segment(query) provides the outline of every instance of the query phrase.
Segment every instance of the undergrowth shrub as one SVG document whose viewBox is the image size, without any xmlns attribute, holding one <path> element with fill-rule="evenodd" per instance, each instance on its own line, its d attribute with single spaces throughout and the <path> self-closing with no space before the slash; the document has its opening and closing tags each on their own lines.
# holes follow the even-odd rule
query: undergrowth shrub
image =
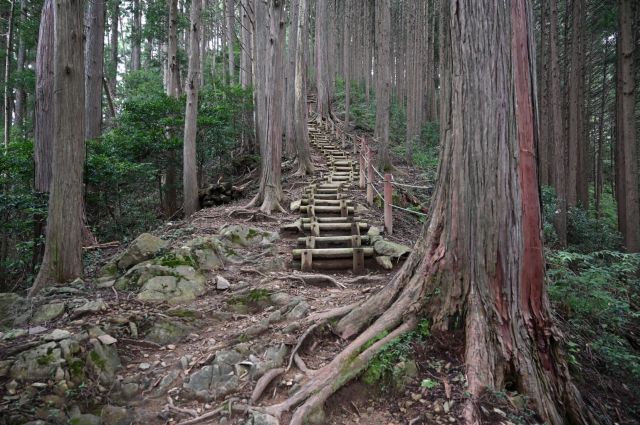
<svg viewBox="0 0 640 425">
<path fill-rule="evenodd" d="M 568 328 L 569 341 L 567 345 L 571 361 L 575 364 L 585 357 L 594 360 L 599 370 L 613 376 L 623 378 L 637 386 L 640 385 L 640 356 L 637 349 L 640 345 L 640 254 L 627 254 L 615 251 L 600 251 L 587 254 L 565 251 L 548 251 L 547 256 L 549 284 L 548 291 L 557 312 L 559 312 Z"/>
</svg>

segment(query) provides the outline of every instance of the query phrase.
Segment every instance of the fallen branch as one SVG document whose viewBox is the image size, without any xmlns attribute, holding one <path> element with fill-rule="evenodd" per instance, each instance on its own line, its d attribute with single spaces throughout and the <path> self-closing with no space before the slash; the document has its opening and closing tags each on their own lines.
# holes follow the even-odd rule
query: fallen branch
<svg viewBox="0 0 640 425">
<path fill-rule="evenodd" d="M 174 405 L 173 399 L 169 396 L 167 398 L 168 402 L 168 406 L 167 404 L 168 409 L 179 413 L 187 414 L 193 417 L 197 417 L 199 415 L 196 411 L 192 409 L 182 408 Z"/>
<path fill-rule="evenodd" d="M 275 378 L 281 375 L 287 371 L 283 368 L 276 368 L 270 370 L 263 375 L 258 381 L 253 391 L 250 399 L 250 403 L 254 403 L 259 400 L 264 391 Z"/>
<path fill-rule="evenodd" d="M 120 246 L 120 241 L 112 241 L 110 242 L 94 245 L 83 247 L 83 250 L 88 251 L 103 249 L 112 248 Z"/>
<path fill-rule="evenodd" d="M 379 281 L 383 280 L 389 277 L 385 276 L 375 275 L 366 275 L 364 276 L 359 276 L 351 279 L 345 280 L 345 283 L 350 284 L 354 284 L 371 281 Z"/>
<path fill-rule="evenodd" d="M 176 425 L 190 425 L 198 423 L 213 417 L 215 416 L 224 410 L 227 404 L 231 405 L 235 399 L 230 399 L 223 403 L 217 408 L 200 416 L 195 417 L 195 418 L 180 422 Z"/>
</svg>

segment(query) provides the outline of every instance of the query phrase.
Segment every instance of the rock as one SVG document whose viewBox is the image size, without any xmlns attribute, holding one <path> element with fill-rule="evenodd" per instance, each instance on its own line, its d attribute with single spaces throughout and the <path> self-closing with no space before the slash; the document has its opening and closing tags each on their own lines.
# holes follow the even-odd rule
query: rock
<svg viewBox="0 0 640 425">
<path fill-rule="evenodd" d="M 274 323 L 279 321 L 282 320 L 282 312 L 279 310 L 275 310 L 269 315 L 267 319 L 269 323 Z"/>
<path fill-rule="evenodd" d="M 386 256 L 394 258 L 399 258 L 405 256 L 411 252 L 411 248 L 403 245 L 388 241 L 384 240 L 377 240 L 374 245 L 374 250 L 377 255 L 382 256 Z"/>
<path fill-rule="evenodd" d="M 244 425 L 280 425 L 279 420 L 274 417 L 270 415 L 262 413 L 253 412 L 251 417 L 247 421 Z"/>
<path fill-rule="evenodd" d="M 61 316 L 65 311 L 65 303 L 61 302 L 55 302 L 40 306 L 35 312 L 30 320 L 34 324 L 39 324 L 53 320 Z"/>
<path fill-rule="evenodd" d="M 194 301 L 199 296 L 204 294 L 206 290 L 204 283 L 192 280 L 187 280 L 173 276 L 158 276 L 150 279 L 143 285 L 140 292 L 137 297 L 140 301 L 157 302 L 167 302 L 172 305 Z"/>
<path fill-rule="evenodd" d="M 310 308 L 309 304 L 304 301 L 300 301 L 288 314 L 287 312 L 286 318 L 291 321 L 299 320 L 305 317 L 309 313 Z"/>
<path fill-rule="evenodd" d="M 185 246 L 191 249 L 191 251 L 197 260 L 199 269 L 205 271 L 211 272 L 216 271 L 223 267 L 224 263 L 222 254 L 223 250 L 223 245 L 221 241 L 214 237 L 197 237 L 186 244 Z"/>
<path fill-rule="evenodd" d="M 12 329 L 7 331 L 4 335 L 2 339 L 5 340 L 11 340 L 22 337 L 23 336 L 29 334 L 28 330 L 24 329 L 16 328 L 18 329 Z M 42 328 L 45 330 L 46 332 L 46 328 Z"/>
<path fill-rule="evenodd" d="M 98 339 L 102 344 L 107 345 L 111 345 L 117 342 L 117 339 L 111 336 L 112 335 L 104 334 L 106 335 L 102 335 L 98 336 Z"/>
<path fill-rule="evenodd" d="M 270 296 L 270 300 L 274 305 L 283 306 L 287 305 L 291 300 L 291 296 L 289 294 L 282 292 L 278 292 L 280 293 L 275 293 Z"/>
<path fill-rule="evenodd" d="M 15 317 L 22 313 L 23 310 L 26 305 L 26 300 L 17 294 L 13 293 L 0 293 L 0 329 L 4 329 L 13 325 Z"/>
<path fill-rule="evenodd" d="M 133 419 L 132 415 L 127 408 L 123 407 L 113 406 L 109 405 L 105 405 L 102 409 L 101 413 L 101 417 L 104 425 L 129 425 L 133 423 Z"/>
<path fill-rule="evenodd" d="M 295 212 L 293 211 L 298 211 L 301 205 L 301 200 L 295 200 L 297 201 L 292 201 L 290 204 L 290 211 Z"/>
<path fill-rule="evenodd" d="M 418 375 L 418 371 L 417 364 L 412 360 L 406 360 L 398 363 L 394 366 L 392 374 L 393 384 L 396 390 L 401 390 L 414 378 Z"/>
<path fill-rule="evenodd" d="M 179 342 L 191 332 L 191 328 L 185 325 L 176 319 L 177 320 L 171 320 L 163 318 L 159 318 L 154 324 L 150 331 L 146 335 L 146 340 L 162 345 L 165 345 Z"/>
<path fill-rule="evenodd" d="M 250 326 L 244 330 L 244 335 L 247 337 L 252 338 L 256 336 L 260 335 L 268 330 L 269 326 L 269 324 L 268 319 L 267 321 L 258 323 Z"/>
<path fill-rule="evenodd" d="M 115 258 L 105 264 L 98 272 L 98 281 L 101 282 L 107 281 L 115 278 L 119 275 L 119 271 L 117 263 L 118 259 Z"/>
<path fill-rule="evenodd" d="M 72 333 L 66 330 L 58 329 L 54 329 L 51 333 L 44 336 L 43 339 L 46 341 L 58 341 L 72 337 Z"/>
<path fill-rule="evenodd" d="M 19 381 L 28 381 L 46 380 L 52 376 L 59 365 L 64 363 L 61 350 L 55 342 L 48 342 L 21 353 L 20 353 L 11 368 L 9 372 L 10 377 Z"/>
<path fill-rule="evenodd" d="M 135 265 L 143 261 L 151 259 L 167 247 L 168 243 L 159 238 L 148 233 L 143 233 L 134 240 L 123 254 L 119 258 L 116 265 L 121 269 L 126 270 Z"/>
<path fill-rule="evenodd" d="M 248 226 L 244 225 L 225 225 L 220 230 L 220 235 L 230 242 L 235 246 L 246 247 L 253 247 L 263 245 L 269 245 L 279 239 L 279 234 L 274 232 L 266 231 Z"/>
<path fill-rule="evenodd" d="M 98 377 L 101 384 L 108 385 L 112 384 L 115 378 L 116 372 L 121 368 L 121 362 L 114 345 L 104 345 L 96 339 L 92 339 L 91 342 L 93 346 L 92 350 L 87 353 L 86 364 L 93 369 L 93 371 Z"/>
<path fill-rule="evenodd" d="M 262 360 L 257 362 L 251 372 L 252 379 L 256 379 L 263 375 L 268 370 L 280 367 L 284 364 L 288 349 L 285 343 L 268 347 L 265 353 L 262 357 Z"/>
<path fill-rule="evenodd" d="M 139 384 L 138 384 L 134 382 L 130 382 L 132 383 L 127 383 L 123 384 L 120 391 L 121 397 L 125 400 L 131 400 L 135 398 L 138 394 L 139 392 Z"/>
<path fill-rule="evenodd" d="M 138 366 L 139 369 L 144 371 L 150 369 L 151 365 L 150 364 L 145 362 L 146 363 L 140 363 Z"/>
<path fill-rule="evenodd" d="M 203 401 L 210 401 L 217 398 L 222 397 L 235 391 L 239 386 L 240 382 L 238 378 L 235 374 L 232 366 L 225 364 L 214 363 L 214 364 L 206 366 L 191 375 L 188 380 L 183 385 L 187 396 Z"/>
<path fill-rule="evenodd" d="M 367 234 L 369 236 L 380 236 L 382 232 L 381 229 L 375 226 L 371 226 L 368 231 Z"/>
<path fill-rule="evenodd" d="M 99 289 L 105 289 L 110 288 L 114 286 L 116 280 L 115 279 L 114 277 L 107 277 L 99 278 L 96 283 L 96 287 Z"/>
<path fill-rule="evenodd" d="M 385 269 L 385 270 L 389 270 L 393 269 L 393 264 L 391 260 L 391 257 L 387 256 L 376 256 L 375 259 L 378 265 L 379 265 Z"/>
<path fill-rule="evenodd" d="M 9 371 L 10 368 L 13 363 L 13 360 L 0 360 L 0 378 L 5 377 L 8 375 Z"/>
<path fill-rule="evenodd" d="M 89 301 L 77 308 L 72 311 L 72 317 L 78 317 L 85 314 L 102 312 L 108 309 L 107 304 L 103 300 L 99 299 L 95 301 Z"/>
<path fill-rule="evenodd" d="M 163 377 L 159 384 L 157 389 L 157 393 L 160 394 L 164 393 L 169 387 L 179 376 L 179 371 L 175 370 L 171 370 L 167 375 Z"/>
<path fill-rule="evenodd" d="M 322 405 L 310 412 L 306 419 L 305 424 L 310 425 L 322 425 L 326 424 L 326 415 Z"/>
<path fill-rule="evenodd" d="M 219 275 L 217 276 L 216 277 L 216 289 L 220 290 L 224 290 L 229 289 L 231 285 L 228 280 L 223 277 Z"/>
<path fill-rule="evenodd" d="M 264 273 L 271 272 L 285 271 L 287 268 L 287 259 L 283 256 L 275 256 L 277 257 L 270 258 L 269 261 L 264 261 L 257 265 L 256 264 L 256 269 Z"/>
<path fill-rule="evenodd" d="M 83 414 L 72 417 L 69 422 L 70 425 L 102 425 L 102 418 L 91 414 Z"/>
<path fill-rule="evenodd" d="M 220 364 L 225 364 L 231 366 L 236 364 L 242 361 L 243 357 L 238 351 L 234 350 L 225 350 L 216 352 L 214 362 Z"/>
</svg>

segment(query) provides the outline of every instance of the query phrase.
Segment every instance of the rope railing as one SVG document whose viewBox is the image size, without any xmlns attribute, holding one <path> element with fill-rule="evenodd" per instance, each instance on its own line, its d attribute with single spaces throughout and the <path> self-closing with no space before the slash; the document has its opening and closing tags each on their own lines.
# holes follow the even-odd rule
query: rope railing
<svg viewBox="0 0 640 425">
<path fill-rule="evenodd" d="M 331 129 L 335 132 L 335 137 L 341 139 L 344 149 L 346 140 L 353 142 L 353 153 L 356 154 L 359 162 L 359 187 L 366 190 L 366 194 L 367 202 L 370 206 L 374 204 L 374 193 L 383 200 L 384 218 L 384 224 L 386 233 L 391 235 L 393 230 L 393 209 L 400 210 L 421 217 L 426 217 L 427 214 L 406 208 L 393 204 L 393 186 L 427 190 L 431 187 L 401 183 L 395 181 L 392 173 L 381 173 L 373 164 L 373 151 L 364 138 L 356 135 L 352 135 L 343 130 L 338 124 Z M 377 189 L 376 184 L 382 184 L 383 188 L 382 192 Z M 377 175 L 381 180 L 375 181 Z"/>
</svg>

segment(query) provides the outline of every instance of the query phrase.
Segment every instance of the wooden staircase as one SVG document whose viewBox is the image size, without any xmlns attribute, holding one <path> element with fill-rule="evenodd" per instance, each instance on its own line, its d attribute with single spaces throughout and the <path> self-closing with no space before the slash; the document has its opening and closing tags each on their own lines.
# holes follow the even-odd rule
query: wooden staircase
<svg viewBox="0 0 640 425">
<path fill-rule="evenodd" d="M 365 272 L 365 259 L 374 256 L 374 249 L 369 244 L 370 238 L 365 234 L 370 226 L 355 215 L 356 211 L 354 201 L 348 198 L 347 190 L 359 177 L 359 161 L 338 145 L 336 140 L 316 123 L 312 121 L 309 125 L 310 144 L 323 155 L 328 165 L 328 173 L 321 180 L 311 184 L 305 188 L 303 196 L 299 201 L 299 210 L 302 217 L 291 226 L 306 235 L 297 239 L 298 248 L 292 251 L 294 263 L 300 267 L 303 272 L 320 269 L 342 269 L 351 268 L 354 273 L 361 274 Z"/>
</svg>

